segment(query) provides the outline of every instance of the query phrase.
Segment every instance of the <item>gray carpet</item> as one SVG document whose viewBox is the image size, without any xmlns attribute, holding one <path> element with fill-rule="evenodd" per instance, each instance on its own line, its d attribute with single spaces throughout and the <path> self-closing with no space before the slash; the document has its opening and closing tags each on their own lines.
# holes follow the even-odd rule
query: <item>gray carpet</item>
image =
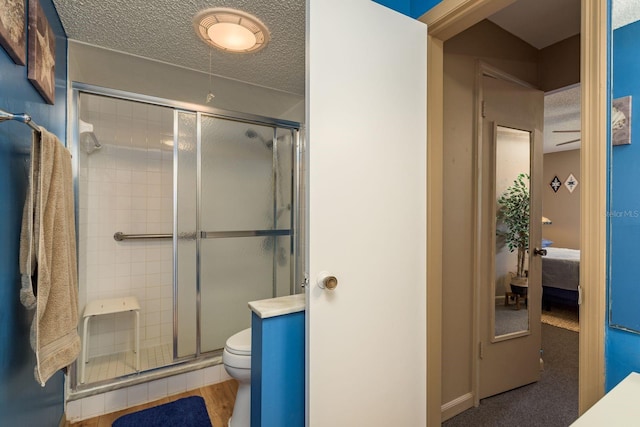
<svg viewBox="0 0 640 427">
<path fill-rule="evenodd" d="M 481 400 L 480 407 L 470 409 L 443 423 L 444 427 L 476 427 L 513 426 L 524 427 L 567 427 L 578 418 L 578 333 L 542 323 L 542 340 L 544 368 L 539 382 Z"/>
<path fill-rule="evenodd" d="M 498 336 L 524 330 L 528 330 L 528 309 L 523 304 L 520 310 L 516 309 L 514 304 L 505 307 L 504 304 L 496 304 L 495 309 L 495 335 Z"/>
</svg>

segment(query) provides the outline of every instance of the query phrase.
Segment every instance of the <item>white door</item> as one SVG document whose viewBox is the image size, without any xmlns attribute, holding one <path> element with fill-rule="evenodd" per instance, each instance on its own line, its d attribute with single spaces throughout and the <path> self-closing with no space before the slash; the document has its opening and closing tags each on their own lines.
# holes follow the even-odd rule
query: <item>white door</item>
<svg viewBox="0 0 640 427">
<path fill-rule="evenodd" d="M 481 142 L 479 150 L 480 159 L 479 236 L 477 251 L 479 256 L 480 278 L 479 296 L 480 312 L 479 386 L 478 397 L 480 399 L 537 381 L 540 375 L 541 325 L 541 259 L 533 249 L 540 248 L 542 220 L 542 157 L 543 93 L 496 69 L 485 66 L 481 68 Z M 527 236 L 523 262 L 528 277 L 518 280 L 511 276 L 517 269 L 518 260 L 517 249 L 510 253 L 509 242 L 518 242 L 523 234 L 518 233 L 518 238 L 507 232 L 511 227 L 505 217 L 511 217 L 514 230 L 518 229 L 518 211 L 522 212 L 521 223 L 526 224 Z M 523 212 L 520 203 L 512 202 L 509 212 L 499 215 L 508 204 L 496 202 L 502 196 L 513 194 L 512 201 L 519 201 L 523 194 L 514 183 L 520 173 L 530 177 L 521 179 L 530 199 L 527 209 Z"/>
<path fill-rule="evenodd" d="M 426 422 L 426 47 L 427 30 L 425 25 L 368 0 L 307 0 L 307 139 L 309 219 L 308 264 L 310 283 L 307 290 L 307 423 L 311 427 L 370 426 L 425 426 Z M 337 277 L 338 285 L 334 290 L 322 290 L 315 281 L 322 270 Z"/>
</svg>

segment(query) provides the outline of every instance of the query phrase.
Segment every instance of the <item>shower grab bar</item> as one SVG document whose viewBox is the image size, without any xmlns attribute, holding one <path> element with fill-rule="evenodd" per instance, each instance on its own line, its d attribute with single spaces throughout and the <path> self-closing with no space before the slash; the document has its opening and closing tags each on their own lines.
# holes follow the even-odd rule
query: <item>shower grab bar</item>
<svg viewBox="0 0 640 427">
<path fill-rule="evenodd" d="M 113 237 L 116 241 L 130 240 L 151 239 L 162 239 L 173 238 L 173 234 L 125 234 L 121 232 L 116 232 Z"/>
<path fill-rule="evenodd" d="M 240 231 L 217 231 L 211 232 L 201 231 L 201 238 L 221 238 L 244 237 L 252 237 L 275 236 L 284 236 L 291 235 L 291 229 L 274 229 L 270 230 L 262 230 Z"/>
<path fill-rule="evenodd" d="M 9 120 L 14 120 L 19 121 L 27 125 L 35 131 L 40 133 L 40 127 L 34 122 L 29 114 L 24 113 L 20 114 L 16 113 L 11 113 L 4 110 L 0 109 L 0 123 Z"/>
<path fill-rule="evenodd" d="M 261 230 L 239 231 L 215 231 L 211 232 L 202 231 L 200 234 L 201 238 L 222 238 L 245 237 L 285 236 L 292 234 L 290 229 L 276 229 L 274 230 Z M 152 239 L 166 239 L 173 238 L 173 234 L 125 234 L 121 232 L 116 232 L 113 237 L 115 241 Z M 185 233 L 180 236 L 193 239 L 196 236 L 192 233 Z"/>
</svg>

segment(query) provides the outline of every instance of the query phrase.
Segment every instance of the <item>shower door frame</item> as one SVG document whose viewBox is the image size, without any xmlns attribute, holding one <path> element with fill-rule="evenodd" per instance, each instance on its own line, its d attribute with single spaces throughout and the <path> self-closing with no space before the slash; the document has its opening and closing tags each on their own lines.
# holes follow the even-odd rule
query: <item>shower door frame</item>
<svg viewBox="0 0 640 427">
<path fill-rule="evenodd" d="M 177 116 L 180 112 L 195 114 L 197 130 L 198 167 L 197 210 L 199 216 L 200 190 L 200 152 L 201 135 L 200 128 L 202 116 L 270 127 L 277 133 L 277 129 L 292 130 L 292 213 L 290 237 L 291 251 L 290 294 L 300 293 L 304 284 L 305 260 L 302 249 L 304 244 L 304 226 L 302 222 L 301 209 L 305 205 L 304 200 L 303 170 L 304 160 L 304 129 L 300 123 L 246 113 L 231 111 L 185 102 L 71 81 L 71 92 L 67 130 L 71 138 L 71 144 L 75 214 L 79 216 L 79 100 L 81 94 L 103 96 L 115 99 L 149 104 L 172 109 L 174 117 L 174 147 L 178 137 L 176 133 Z M 196 354 L 177 358 L 177 300 L 174 294 L 173 307 L 174 321 L 173 343 L 174 361 L 170 364 L 139 373 L 130 374 L 94 383 L 82 384 L 78 382 L 78 360 L 69 371 L 71 390 L 77 398 L 136 384 L 163 377 L 177 373 L 168 368 L 176 367 L 180 371 L 184 371 L 184 365 L 208 359 L 219 358 L 213 364 L 221 363 L 221 350 L 200 353 L 200 272 L 198 263 L 196 290 L 196 299 L 197 319 Z M 176 293 L 177 270 L 176 266 L 177 250 L 176 228 L 177 190 L 175 186 L 177 178 L 176 150 L 174 149 L 173 234 L 173 288 Z M 76 252 L 79 252 L 79 225 L 76 220 Z M 165 370 L 165 376 L 157 371 Z M 203 366 L 198 366 L 193 369 L 198 369 Z M 272 230 L 277 234 L 278 230 Z"/>
</svg>

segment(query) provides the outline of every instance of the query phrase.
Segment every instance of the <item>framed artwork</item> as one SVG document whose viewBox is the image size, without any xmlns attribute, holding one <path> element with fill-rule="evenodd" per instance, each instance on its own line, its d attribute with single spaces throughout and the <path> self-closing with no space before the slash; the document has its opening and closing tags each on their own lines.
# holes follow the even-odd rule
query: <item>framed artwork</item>
<svg viewBox="0 0 640 427">
<path fill-rule="evenodd" d="M 5 50 L 16 64 L 21 65 L 25 65 L 26 55 L 26 45 L 25 40 L 26 36 L 25 21 L 25 0 L 0 0 L 0 44 Z"/>
<path fill-rule="evenodd" d="M 55 94 L 55 37 L 46 17 L 40 6 L 39 0 L 29 0 L 29 22 L 28 45 L 29 53 L 27 70 L 28 78 L 48 104 L 54 104 Z"/>
<path fill-rule="evenodd" d="M 611 121 L 612 119 L 611 130 L 612 134 L 611 137 L 612 145 L 627 145 L 631 144 L 631 104 L 632 96 L 627 96 L 612 100 L 612 106 Z"/>
<path fill-rule="evenodd" d="M 578 183 L 577 179 L 572 175 L 574 174 L 570 174 L 565 181 L 564 185 L 566 186 L 570 193 L 573 193 L 578 184 Z"/>
<path fill-rule="evenodd" d="M 562 183 L 556 175 L 550 183 L 549 185 L 550 185 L 554 192 L 555 194 L 558 191 L 562 184 Z"/>
</svg>

